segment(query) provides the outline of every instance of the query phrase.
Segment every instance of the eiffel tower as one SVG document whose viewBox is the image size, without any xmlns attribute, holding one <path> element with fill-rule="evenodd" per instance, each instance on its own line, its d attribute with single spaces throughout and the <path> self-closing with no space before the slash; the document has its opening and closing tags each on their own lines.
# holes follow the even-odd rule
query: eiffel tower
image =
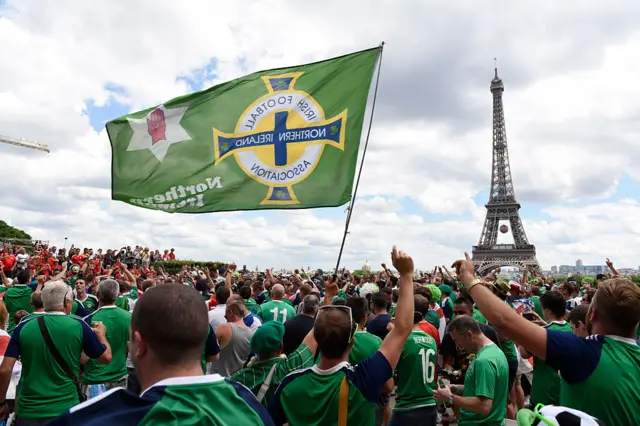
<svg viewBox="0 0 640 426">
<path fill-rule="evenodd" d="M 534 273 L 542 273 L 541 269 L 536 257 L 535 245 L 529 243 L 519 214 L 520 204 L 516 201 L 509 163 L 505 122 L 502 95 L 504 88 L 503 82 L 498 76 L 497 67 L 495 67 L 495 76 L 491 83 L 490 90 L 493 96 L 493 161 L 490 196 L 486 205 L 487 213 L 478 245 L 473 247 L 472 254 L 472 259 L 479 274 L 484 275 L 496 267 L 507 266 L 515 266 L 523 269 L 527 267 Z M 508 220 L 515 244 L 496 244 L 501 220 Z"/>
</svg>

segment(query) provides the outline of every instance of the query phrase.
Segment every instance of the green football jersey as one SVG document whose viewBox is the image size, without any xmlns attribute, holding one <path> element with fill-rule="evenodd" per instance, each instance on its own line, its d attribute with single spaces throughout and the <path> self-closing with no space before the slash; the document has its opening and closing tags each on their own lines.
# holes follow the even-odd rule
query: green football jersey
<svg viewBox="0 0 640 426">
<path fill-rule="evenodd" d="M 31 313 L 35 310 L 31 304 L 31 296 L 33 292 L 30 287 L 25 284 L 16 284 L 6 290 L 3 299 L 9 314 L 7 332 L 11 334 L 16 325 L 13 318 L 15 313 L 19 310 L 24 310 Z"/>
<path fill-rule="evenodd" d="M 127 311 L 130 311 L 130 302 L 128 297 L 124 296 L 119 296 L 116 300 L 116 301 L 115 305 L 118 307 Z"/>
<path fill-rule="evenodd" d="M 102 322 L 105 326 L 107 330 L 107 339 L 111 347 L 112 353 L 112 361 L 108 364 L 101 364 L 94 360 L 89 360 L 85 366 L 85 371 L 83 377 L 83 384 L 99 384 L 116 382 L 124 377 L 127 373 L 126 358 L 127 360 L 127 348 L 130 332 L 131 313 L 113 306 L 103 306 L 91 315 L 87 316 L 84 320 L 89 326 L 93 322 Z"/>
<path fill-rule="evenodd" d="M 78 300 L 80 299 L 75 299 L 80 303 L 81 303 L 84 308 L 87 312 L 87 314 L 90 314 L 94 312 L 98 309 L 99 302 L 96 296 L 87 293 L 87 297 L 82 301 Z"/>
<path fill-rule="evenodd" d="M 514 342 L 511 340 L 506 339 L 504 340 L 500 339 L 500 346 L 505 355 L 507 359 L 508 360 L 513 361 L 517 361 L 518 360 L 518 356 Z"/>
<path fill-rule="evenodd" d="M 463 409 L 459 410 L 461 414 L 458 425 L 465 426 L 477 425 L 488 426 L 500 426 L 504 424 L 505 410 L 507 401 L 509 368 L 505 355 L 499 347 L 493 343 L 483 347 L 478 353 L 468 368 L 465 379 L 463 397 L 483 396 L 492 400 L 492 408 L 487 416 Z"/>
<path fill-rule="evenodd" d="M 534 307 L 534 310 L 544 321 L 545 319 L 543 312 L 539 296 L 533 296 L 528 299 L 533 303 Z"/>
<path fill-rule="evenodd" d="M 351 365 L 355 365 L 378 351 L 382 343 L 382 339 L 377 336 L 367 332 L 358 330 L 356 333 L 354 342 L 350 352 L 348 360 Z M 318 362 L 320 358 L 318 357 Z"/>
<path fill-rule="evenodd" d="M 91 426 L 104 425 L 137 426 L 175 425 L 186 426 L 205 425 L 272 426 L 273 423 L 267 411 L 256 399 L 246 387 L 217 375 L 175 377 L 163 380 L 153 385 L 139 397 L 131 394 L 121 388 L 116 388 L 73 408 L 63 415 L 47 424 L 53 426 Z"/>
<path fill-rule="evenodd" d="M 421 330 L 413 330 L 404 344 L 396 370 L 398 387 L 395 406 L 392 411 L 405 411 L 435 405 L 435 401 L 433 397 L 433 390 L 437 389 L 436 380 L 437 358 L 437 347 L 435 339 L 428 334 Z"/>
<path fill-rule="evenodd" d="M 638 383 L 640 360 L 640 348 L 635 340 L 612 336 L 593 335 L 583 339 L 572 334 L 547 331 L 547 363 L 557 366 L 562 377 L 560 396 L 560 405 L 586 412 L 608 425 L 623 426 L 640 426 L 640 389 Z"/>
<path fill-rule="evenodd" d="M 91 358 L 98 358 L 107 349 L 97 339 L 92 329 L 82 320 L 66 315 L 62 312 L 51 312 L 37 315 L 31 315 L 17 326 L 5 353 L 5 357 L 20 358 L 22 365 L 22 374 L 18 389 L 16 413 L 19 418 L 38 418 L 58 416 L 79 402 L 76 387 L 71 379 L 69 379 L 50 352 L 42 336 L 37 319 L 43 317 L 48 331 L 54 344 L 74 375 L 78 375 L 80 371 L 80 359 L 82 351 Z"/>
<path fill-rule="evenodd" d="M 304 345 L 300 345 L 298 349 L 290 354 L 285 358 L 279 356 L 264 360 L 256 361 L 247 367 L 241 369 L 232 375 L 231 379 L 246 386 L 256 397 L 275 364 L 274 372 L 268 389 L 261 402 L 266 407 L 272 398 L 277 388 L 287 375 L 297 370 L 313 366 L 314 355 L 310 348 Z"/>
<path fill-rule="evenodd" d="M 483 324 L 487 324 L 488 322 L 484 316 L 479 310 L 474 308 L 473 311 L 472 318 L 473 318 L 479 323 Z"/>
<path fill-rule="evenodd" d="M 245 305 L 249 311 L 250 312 L 257 315 L 260 309 L 260 305 L 258 305 L 256 301 L 253 298 L 249 298 L 244 300 Z"/>
<path fill-rule="evenodd" d="M 262 320 L 264 322 L 272 320 L 284 323 L 289 319 L 294 317 L 296 315 L 294 309 L 291 305 L 284 302 L 280 300 L 271 300 L 273 301 L 266 302 L 261 305 L 258 315 Z"/>
<path fill-rule="evenodd" d="M 359 363 L 354 367 L 347 362 L 343 362 L 328 370 L 322 370 L 316 366 L 294 372 L 287 376 L 279 386 L 269 405 L 269 411 L 276 425 L 287 423 L 292 426 L 337 426 L 341 383 L 346 378 L 348 386 L 348 425 L 374 425 L 376 405 L 384 385 L 392 375 L 391 366 L 381 352 L 377 352 Z"/>
<path fill-rule="evenodd" d="M 534 407 L 539 403 L 546 405 L 559 405 L 560 393 L 560 387 L 561 379 L 556 369 L 547 364 L 541 359 L 534 357 L 533 374 L 533 382 L 531 388 L 531 394 L 530 396 L 531 406 Z M 548 330 L 566 332 L 572 333 L 572 329 L 569 323 L 564 321 L 560 322 L 552 322 L 544 327 Z"/>
</svg>

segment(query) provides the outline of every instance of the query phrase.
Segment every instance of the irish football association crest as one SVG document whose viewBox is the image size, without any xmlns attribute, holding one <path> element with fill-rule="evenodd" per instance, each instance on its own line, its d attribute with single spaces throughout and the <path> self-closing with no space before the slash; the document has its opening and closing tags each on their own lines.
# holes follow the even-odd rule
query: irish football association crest
<svg viewBox="0 0 640 426">
<path fill-rule="evenodd" d="M 238 164 L 249 177 L 267 186 L 266 196 L 260 204 L 267 205 L 300 204 L 293 190 L 293 186 L 309 177 L 313 172 L 320 160 L 325 147 L 329 145 L 344 151 L 347 109 L 332 118 L 327 118 L 320 104 L 306 92 L 295 89 L 296 80 L 304 73 L 298 72 L 278 75 L 261 77 L 269 92 L 249 105 L 239 118 L 234 133 L 226 133 L 214 128 L 213 134 L 215 157 L 215 165 L 234 155 Z"/>
</svg>

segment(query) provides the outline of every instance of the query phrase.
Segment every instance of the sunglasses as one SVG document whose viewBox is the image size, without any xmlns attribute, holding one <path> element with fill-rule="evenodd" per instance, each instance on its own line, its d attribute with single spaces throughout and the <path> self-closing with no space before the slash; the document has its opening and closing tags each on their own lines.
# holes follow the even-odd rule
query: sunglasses
<svg viewBox="0 0 640 426">
<path fill-rule="evenodd" d="M 354 328 L 354 324 L 352 315 L 352 311 L 350 307 L 345 305 L 324 305 L 319 307 L 318 314 L 316 317 L 316 322 L 322 311 L 336 310 L 340 310 L 347 313 L 349 317 L 350 321 L 350 330 L 354 330 L 349 339 L 349 343 L 351 343 L 355 337 L 355 335 L 359 328 L 358 324 L 355 324 L 355 331 Z"/>
</svg>

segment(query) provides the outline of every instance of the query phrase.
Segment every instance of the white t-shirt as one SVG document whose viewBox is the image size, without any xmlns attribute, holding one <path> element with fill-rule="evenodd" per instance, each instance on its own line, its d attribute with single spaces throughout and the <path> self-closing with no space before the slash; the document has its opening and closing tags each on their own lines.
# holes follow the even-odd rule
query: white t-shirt
<svg viewBox="0 0 640 426">
<path fill-rule="evenodd" d="M 209 311 L 208 315 L 210 324 L 214 331 L 218 326 L 222 324 L 227 323 L 225 316 L 226 310 L 226 304 L 218 304 L 213 310 Z"/>
<path fill-rule="evenodd" d="M 27 262 L 29 258 L 29 255 L 25 253 L 21 253 L 16 255 L 16 259 L 18 268 L 23 269 L 25 269 L 27 265 Z"/>
</svg>

